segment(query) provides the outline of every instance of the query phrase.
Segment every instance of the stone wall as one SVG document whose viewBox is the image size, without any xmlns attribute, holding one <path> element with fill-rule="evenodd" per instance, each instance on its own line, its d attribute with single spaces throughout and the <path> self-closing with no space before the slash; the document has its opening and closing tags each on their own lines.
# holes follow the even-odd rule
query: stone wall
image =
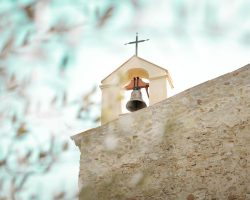
<svg viewBox="0 0 250 200">
<path fill-rule="evenodd" d="M 153 200 L 174 200 L 183 199 L 192 200 L 196 199 L 225 200 L 241 199 L 250 200 L 250 64 L 238 70 L 192 88 L 152 106 L 134 113 L 123 115 L 117 120 L 105 125 L 79 134 L 72 137 L 81 150 L 80 162 L 79 185 L 82 189 L 79 199 L 118 200 Z"/>
</svg>

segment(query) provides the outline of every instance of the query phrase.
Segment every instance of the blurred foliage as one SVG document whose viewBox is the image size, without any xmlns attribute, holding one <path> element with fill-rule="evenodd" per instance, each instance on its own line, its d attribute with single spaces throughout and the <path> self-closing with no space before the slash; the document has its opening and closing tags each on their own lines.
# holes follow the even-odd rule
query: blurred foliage
<svg viewBox="0 0 250 200">
<path fill-rule="evenodd" d="M 85 128 L 89 125 L 96 125 L 100 119 L 95 111 L 99 105 L 95 98 L 96 88 L 82 88 L 81 94 L 73 94 L 71 84 L 73 79 L 72 74 L 76 58 L 84 33 L 87 29 L 93 32 L 103 29 L 107 26 L 112 28 L 123 27 L 122 31 L 139 26 L 138 13 L 142 7 L 155 4 L 155 1 L 144 2 L 139 0 L 128 0 L 118 1 L 112 0 L 94 1 L 78 0 L 73 1 L 67 0 L 1 0 L 0 5 L 0 135 L 0 199 L 43 199 L 36 195 L 36 190 L 28 197 L 21 197 L 28 189 L 28 180 L 35 175 L 48 173 L 64 152 L 72 150 L 66 138 L 58 139 L 63 135 L 69 137 L 66 133 L 70 132 L 74 126 Z M 193 1 L 173 0 L 169 2 L 171 20 L 171 25 L 168 24 L 168 19 L 160 19 L 165 30 L 171 29 L 175 36 L 176 32 L 183 36 L 193 30 L 191 24 L 197 23 L 196 30 L 209 35 L 224 36 L 237 26 L 235 34 L 240 37 L 242 42 L 249 44 L 250 39 L 249 18 L 249 2 L 245 1 L 238 2 L 235 11 L 227 15 L 222 15 L 226 1 L 218 6 L 217 1 L 203 1 L 202 5 Z M 61 191 L 51 195 L 51 199 L 73 199 L 77 196 L 69 197 L 66 191 Z M 118 16 L 127 8 L 126 27 Z M 151 30 L 156 30 L 153 25 Z"/>
<path fill-rule="evenodd" d="M 93 124 L 99 123 L 99 117 L 96 113 L 92 115 L 92 110 L 98 106 L 98 102 L 93 98 L 96 92 L 96 86 L 88 92 L 85 87 L 82 91 L 82 95 L 78 96 L 70 95 L 70 88 L 68 84 L 70 83 L 69 68 L 73 68 L 74 60 L 74 52 L 76 52 L 78 47 L 76 43 L 67 40 L 73 30 L 83 26 L 83 22 L 69 22 L 68 20 L 75 21 L 57 11 L 63 8 L 66 9 L 70 1 L 54 1 L 50 0 L 40 1 L 6 1 L 2 0 L 0 4 L 0 100 L 0 128 L 1 132 L 0 149 L 0 199 L 44 199 L 44 197 L 38 196 L 36 190 L 28 197 L 23 194 L 30 189 L 29 179 L 40 174 L 48 173 L 60 158 L 61 155 L 66 151 L 72 150 L 68 143 L 69 135 L 61 133 L 61 131 L 67 132 L 71 131 L 72 126 L 87 123 L 88 120 Z M 103 14 L 99 14 L 97 20 L 98 26 L 103 27 L 112 14 L 113 6 L 110 6 Z M 65 194 L 69 191 L 61 191 L 55 194 L 51 194 L 51 199 L 76 199 L 76 195 L 71 197 Z M 76 1 L 70 6 L 76 10 L 79 9 L 84 9 L 86 5 L 84 1 Z M 47 19 L 48 9 L 53 18 Z M 61 127 L 56 130 L 57 125 L 50 122 L 59 124 Z M 65 136 L 66 137 L 59 138 L 61 134 Z M 85 15 L 84 10 L 81 15 Z M 70 124 L 72 120 L 74 123 Z"/>
</svg>

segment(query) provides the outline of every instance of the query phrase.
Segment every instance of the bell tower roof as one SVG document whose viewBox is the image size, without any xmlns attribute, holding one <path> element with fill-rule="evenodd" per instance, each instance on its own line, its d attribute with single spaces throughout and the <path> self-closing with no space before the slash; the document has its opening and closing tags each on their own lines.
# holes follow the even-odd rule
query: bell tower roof
<svg viewBox="0 0 250 200">
<path fill-rule="evenodd" d="M 134 69 L 138 69 L 133 71 L 139 71 L 140 71 L 141 76 L 139 77 L 144 78 L 151 79 L 165 76 L 167 80 L 171 87 L 172 89 L 173 87 L 173 82 L 168 70 L 165 69 L 153 63 L 146 60 L 135 55 L 134 55 L 126 61 L 119 67 L 111 73 L 105 78 L 100 82 L 104 85 L 114 83 L 118 76 L 127 76 L 124 78 L 129 79 L 134 78 L 132 77 L 131 76 L 131 72 Z"/>
</svg>

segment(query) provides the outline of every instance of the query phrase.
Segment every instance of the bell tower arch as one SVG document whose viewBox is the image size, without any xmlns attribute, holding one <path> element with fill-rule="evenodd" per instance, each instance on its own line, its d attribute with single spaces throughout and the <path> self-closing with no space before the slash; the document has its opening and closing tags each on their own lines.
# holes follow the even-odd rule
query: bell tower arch
<svg viewBox="0 0 250 200">
<path fill-rule="evenodd" d="M 131 81 L 136 77 L 148 79 L 149 81 L 149 106 L 154 104 L 167 98 L 167 83 L 169 83 L 170 87 L 173 88 L 173 83 L 170 75 L 168 70 L 158 66 L 135 55 L 133 56 L 104 79 L 101 82 L 100 87 L 102 91 L 102 104 L 101 123 L 104 124 L 118 118 L 121 113 L 122 115 L 121 103 L 123 96 L 124 90 L 125 90 L 124 86 Z"/>
<path fill-rule="evenodd" d="M 134 77 L 138 77 L 142 78 L 149 79 L 149 75 L 148 71 L 143 68 L 135 67 L 136 68 L 132 68 L 130 69 L 126 72 L 128 80 L 132 80 Z"/>
</svg>

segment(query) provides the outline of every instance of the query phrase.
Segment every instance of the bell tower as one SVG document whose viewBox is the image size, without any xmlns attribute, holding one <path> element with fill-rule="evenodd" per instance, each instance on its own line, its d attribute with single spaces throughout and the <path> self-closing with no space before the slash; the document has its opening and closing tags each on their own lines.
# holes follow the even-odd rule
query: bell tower
<svg viewBox="0 0 250 200">
<path fill-rule="evenodd" d="M 119 118 L 119 115 L 122 114 L 121 104 L 123 97 L 124 92 L 127 90 L 132 90 L 131 98 L 126 106 L 128 110 L 132 112 L 147 107 L 141 96 L 141 89 L 144 88 L 146 89 L 149 100 L 149 106 L 154 104 L 167 98 L 167 83 L 169 83 L 170 87 L 173 88 L 173 83 L 170 74 L 167 70 L 152 63 L 139 57 L 138 56 L 138 43 L 147 41 L 149 40 L 138 40 L 138 34 L 136 34 L 136 41 L 127 43 L 128 44 L 135 44 L 136 46 L 135 55 L 133 56 L 124 63 L 109 75 L 101 81 L 100 87 L 102 91 L 102 100 L 101 123 L 104 124 Z M 147 79 L 149 83 L 144 82 L 142 79 Z"/>
</svg>

